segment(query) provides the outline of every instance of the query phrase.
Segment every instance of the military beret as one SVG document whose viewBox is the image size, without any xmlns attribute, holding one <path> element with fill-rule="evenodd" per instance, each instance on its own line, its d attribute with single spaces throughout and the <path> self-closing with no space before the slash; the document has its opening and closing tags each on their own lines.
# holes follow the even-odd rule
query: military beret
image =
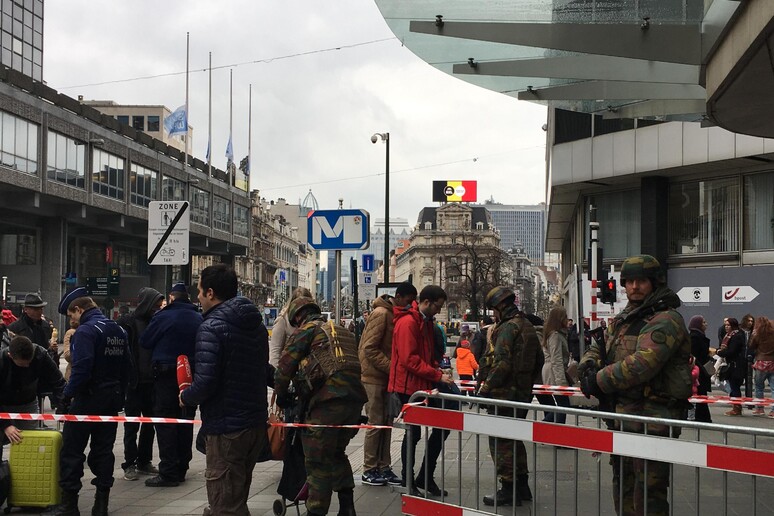
<svg viewBox="0 0 774 516">
<path fill-rule="evenodd" d="M 79 287 L 65 294 L 62 298 L 58 306 L 58 312 L 63 315 L 67 315 L 67 311 L 70 304 L 76 299 L 82 297 L 88 297 L 90 292 L 84 287 Z"/>
<path fill-rule="evenodd" d="M 186 293 L 188 292 L 187 288 L 185 284 L 181 282 L 176 282 L 178 283 L 173 284 L 171 288 L 170 292 L 181 292 Z"/>
</svg>

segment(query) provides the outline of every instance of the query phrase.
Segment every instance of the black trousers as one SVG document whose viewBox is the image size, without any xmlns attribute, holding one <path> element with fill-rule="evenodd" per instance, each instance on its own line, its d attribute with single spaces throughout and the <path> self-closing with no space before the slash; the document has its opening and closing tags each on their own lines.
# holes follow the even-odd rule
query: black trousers
<svg viewBox="0 0 774 516">
<path fill-rule="evenodd" d="M 185 478 L 192 456 L 193 434 L 193 424 L 160 423 L 155 425 L 159 451 L 159 473 L 164 479 L 181 481 Z M 156 370 L 155 389 L 155 400 L 154 413 L 158 417 L 193 419 L 195 409 L 188 407 L 184 409 L 179 406 L 179 390 L 175 367 Z"/>
<path fill-rule="evenodd" d="M 155 432 L 152 424 L 142 423 L 124 423 L 124 435 L 123 439 L 124 449 L 124 461 L 121 468 L 125 470 L 130 466 L 144 465 L 152 462 L 153 454 L 153 444 Z M 125 416 L 153 416 L 154 396 L 154 383 L 139 383 L 136 388 L 129 389 L 126 396 L 125 411 Z M 139 442 L 137 437 L 139 432 Z"/>
<path fill-rule="evenodd" d="M 113 451 L 117 430 L 117 423 L 93 423 L 65 422 L 63 430 L 63 443 L 60 458 L 60 486 L 64 491 L 77 492 L 81 490 L 84 462 L 88 460 L 88 465 L 95 478 L 90 482 L 98 488 L 109 489 L 114 483 L 113 473 L 115 462 Z M 116 415 L 121 407 L 123 395 L 118 386 L 94 388 L 93 392 L 77 396 L 73 401 L 70 410 L 70 414 L 87 415 Z M 90 448 L 87 459 L 84 453 L 88 443 Z"/>
</svg>

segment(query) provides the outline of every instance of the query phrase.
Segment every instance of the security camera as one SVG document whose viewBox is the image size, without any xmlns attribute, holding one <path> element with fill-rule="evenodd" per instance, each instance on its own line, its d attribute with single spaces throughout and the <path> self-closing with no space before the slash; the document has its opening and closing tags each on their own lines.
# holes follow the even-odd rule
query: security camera
<svg viewBox="0 0 774 516">
<path fill-rule="evenodd" d="M 548 127 L 547 124 L 543 124 L 541 128 L 543 131 L 547 131 Z"/>
<path fill-rule="evenodd" d="M 376 144 L 378 140 L 378 136 L 375 134 L 371 136 L 371 142 L 374 144 Z"/>
</svg>

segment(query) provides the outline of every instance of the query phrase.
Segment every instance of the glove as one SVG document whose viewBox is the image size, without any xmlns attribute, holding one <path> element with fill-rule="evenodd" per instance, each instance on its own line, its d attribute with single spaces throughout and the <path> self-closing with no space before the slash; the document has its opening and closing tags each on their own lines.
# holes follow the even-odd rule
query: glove
<svg viewBox="0 0 774 516">
<path fill-rule="evenodd" d="M 62 398 L 56 409 L 55 413 L 58 415 L 65 415 L 69 413 L 70 406 L 71 402 L 71 398 Z"/>
<path fill-rule="evenodd" d="M 598 398 L 604 394 L 598 384 L 596 380 L 596 372 L 593 374 L 587 374 L 582 377 L 580 381 L 581 386 L 580 387 L 583 394 L 589 399 L 593 396 Z"/>
</svg>

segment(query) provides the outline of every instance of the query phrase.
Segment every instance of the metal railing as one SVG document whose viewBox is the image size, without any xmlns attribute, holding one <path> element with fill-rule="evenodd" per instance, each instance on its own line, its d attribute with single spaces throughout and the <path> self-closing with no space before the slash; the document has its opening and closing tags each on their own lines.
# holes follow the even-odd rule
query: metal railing
<svg viewBox="0 0 774 516">
<path fill-rule="evenodd" d="M 667 462 L 669 470 L 668 514 L 748 514 L 753 515 L 774 513 L 774 439 L 774 430 L 617 414 L 584 408 L 569 408 L 436 393 L 416 392 L 411 398 L 403 418 L 405 426 L 416 425 L 422 428 L 425 451 L 433 429 L 450 430 L 450 439 L 443 441 L 435 478 L 442 495 L 434 497 L 425 492 L 419 496 L 403 495 L 403 514 L 497 514 L 503 507 L 483 505 L 482 497 L 499 489 L 496 469 L 487 445 L 481 446 L 481 438 L 520 440 L 527 446 L 531 500 L 523 500 L 530 514 L 595 514 L 616 514 L 612 493 L 612 467 L 602 464 L 602 455 L 643 459 L 642 478 L 648 478 L 648 467 Z M 641 482 L 641 503 L 638 509 L 623 514 L 649 514 L 657 510 L 648 508 L 648 482 Z M 606 422 L 643 424 L 643 434 L 608 429 Z M 547 423 L 537 420 L 540 411 L 567 415 L 566 424 Z M 651 434 L 654 426 L 669 428 L 669 433 L 680 433 L 679 439 Z M 462 410 L 426 407 L 425 400 L 434 400 L 436 405 L 462 404 Z M 425 452 L 425 478 L 417 479 L 425 487 L 429 485 L 429 460 Z M 512 411 L 523 417 L 502 417 L 502 411 Z M 407 491 L 411 492 L 415 479 L 407 477 Z M 618 498 L 624 500 L 623 482 L 619 483 Z M 414 464 L 411 446 L 407 450 L 407 461 Z M 515 500 L 517 489 L 514 481 L 511 495 Z M 514 453 L 514 475 L 518 470 Z M 489 406 L 492 414 L 482 411 Z"/>
</svg>

